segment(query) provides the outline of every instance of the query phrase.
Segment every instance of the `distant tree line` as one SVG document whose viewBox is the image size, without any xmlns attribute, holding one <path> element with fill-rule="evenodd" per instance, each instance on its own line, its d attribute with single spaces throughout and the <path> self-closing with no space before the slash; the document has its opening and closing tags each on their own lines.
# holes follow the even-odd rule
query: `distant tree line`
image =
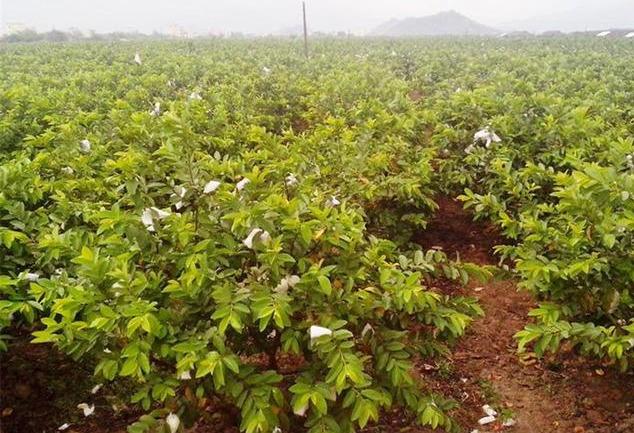
<svg viewBox="0 0 634 433">
<path fill-rule="evenodd" d="M 135 32 L 123 32 L 101 33 L 92 32 L 86 33 L 76 30 L 66 31 L 54 30 L 46 32 L 38 32 L 30 29 L 17 32 L 0 37 L 0 43 L 21 43 L 44 42 L 62 42 L 85 41 L 145 40 L 150 40 L 173 39 L 173 36 L 155 32 L 151 34 L 146 34 Z M 342 38 L 355 36 L 347 32 L 326 33 L 322 32 L 311 32 L 311 38 L 320 38 L 337 37 Z M 257 36 L 252 34 L 246 34 L 239 32 L 226 33 L 226 37 L 234 39 L 250 38 Z M 286 35 L 267 35 L 270 37 L 281 37 L 300 38 L 301 34 L 290 34 Z M 208 35 L 206 36 L 199 36 L 195 38 L 201 38 L 219 37 L 217 36 Z"/>
<path fill-rule="evenodd" d="M 11 43 L 48 42 L 92 41 L 130 40 L 168 39 L 168 36 L 160 33 L 146 34 L 135 32 L 126 32 L 100 33 L 91 32 L 87 34 L 77 31 L 67 31 L 53 30 L 46 32 L 38 32 L 30 29 L 17 32 L 0 37 L 0 42 Z"/>
</svg>

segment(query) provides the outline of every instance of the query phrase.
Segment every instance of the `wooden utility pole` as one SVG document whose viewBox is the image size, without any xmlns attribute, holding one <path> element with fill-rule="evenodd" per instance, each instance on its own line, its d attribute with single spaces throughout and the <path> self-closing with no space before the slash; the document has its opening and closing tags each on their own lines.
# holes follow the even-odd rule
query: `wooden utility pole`
<svg viewBox="0 0 634 433">
<path fill-rule="evenodd" d="M 304 41 L 304 48 L 305 56 L 307 59 L 309 55 L 308 46 L 308 33 L 307 28 L 306 9 L 306 5 L 304 0 L 302 3 L 303 17 L 303 21 Z"/>
</svg>

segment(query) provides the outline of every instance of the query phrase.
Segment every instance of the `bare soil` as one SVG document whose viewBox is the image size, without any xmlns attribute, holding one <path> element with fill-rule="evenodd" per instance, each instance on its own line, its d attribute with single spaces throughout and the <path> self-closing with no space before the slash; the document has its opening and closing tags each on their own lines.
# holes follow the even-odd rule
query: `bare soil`
<svg viewBox="0 0 634 433">
<path fill-rule="evenodd" d="M 599 361 L 580 357 L 570 349 L 557 356 L 541 360 L 529 355 L 518 358 L 513 335 L 528 323 L 528 311 L 536 305 L 530 294 L 518 291 L 515 280 L 506 280 L 480 284 L 474 283 L 465 288 L 455 288 L 456 292 L 476 297 L 485 311 L 486 316 L 475 321 L 454 349 L 450 365 L 428 373 L 431 384 L 463 403 L 457 415 L 467 432 L 477 428 L 480 432 L 505 431 L 516 433 L 634 433 L 634 377 L 631 373 L 624 375 Z M 492 247 L 502 242 L 495 229 L 486 224 L 474 222 L 470 214 L 464 211 L 459 202 L 441 197 L 438 201 L 440 207 L 425 233 L 418 240 L 425 248 L 440 247 L 451 257 L 458 254 L 462 260 L 482 264 L 496 264 Z M 481 427 L 477 421 L 485 415 L 480 407 L 484 404 L 490 404 L 506 417 L 512 418 L 516 423 L 514 427 L 503 427 L 500 421 Z"/>
<path fill-rule="evenodd" d="M 0 354 L 0 433 L 31 433 L 56 432 L 59 427 L 67 422 L 70 426 L 64 433 L 113 432 L 125 432 L 127 425 L 136 420 L 141 413 L 137 409 L 129 408 L 122 402 L 112 396 L 113 392 L 108 386 L 104 386 L 94 395 L 90 392 L 95 385 L 90 362 L 76 362 L 49 345 L 31 345 L 28 330 L 22 329 L 16 332 L 18 338 L 10 343 L 9 352 Z M 94 416 L 85 418 L 77 405 L 84 402 L 96 405 Z"/>
</svg>

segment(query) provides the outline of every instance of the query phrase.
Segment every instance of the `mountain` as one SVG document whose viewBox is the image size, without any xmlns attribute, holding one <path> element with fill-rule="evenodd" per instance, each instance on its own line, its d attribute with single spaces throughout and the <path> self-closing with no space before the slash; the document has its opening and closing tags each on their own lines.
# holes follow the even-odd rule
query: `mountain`
<svg viewBox="0 0 634 433">
<path fill-rule="evenodd" d="M 369 35 L 379 36 L 404 37 L 411 36 L 432 36 L 455 35 L 495 35 L 499 33 L 498 31 L 475 21 L 454 11 L 447 11 L 433 15 L 422 17 L 413 17 L 402 19 L 393 19 L 382 24 L 373 30 Z"/>
<path fill-rule="evenodd" d="M 497 27 L 506 30 L 523 30 L 533 32 L 541 32 L 557 30 L 565 32 L 571 32 L 588 30 L 595 31 L 610 29 L 628 29 L 634 27 L 634 0 L 603 0 L 600 5 L 586 3 L 580 3 L 575 9 L 517 20 L 501 24 Z"/>
</svg>

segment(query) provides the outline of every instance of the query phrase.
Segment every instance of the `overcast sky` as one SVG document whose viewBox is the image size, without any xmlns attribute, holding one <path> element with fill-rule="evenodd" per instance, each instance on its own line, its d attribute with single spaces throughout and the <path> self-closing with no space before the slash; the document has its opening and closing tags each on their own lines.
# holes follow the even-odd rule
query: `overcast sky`
<svg viewBox="0 0 634 433">
<path fill-rule="evenodd" d="M 21 23 L 39 30 L 78 28 L 82 30 L 95 30 L 99 32 L 137 30 L 143 32 L 164 31 L 171 26 L 179 26 L 194 32 L 221 32 L 270 33 L 298 25 L 300 21 L 301 0 L 46 0 L 0 0 L 0 6 L 3 23 Z M 410 16 L 421 16 L 452 9 L 464 14 L 484 24 L 503 28 L 510 23 L 518 23 L 530 18 L 534 22 L 554 20 L 556 25 L 560 20 L 573 20 L 576 27 L 598 28 L 606 25 L 634 27 L 634 0 L 374 0 L 307 0 L 310 30 L 364 32 L 391 18 L 402 18 Z"/>
</svg>

